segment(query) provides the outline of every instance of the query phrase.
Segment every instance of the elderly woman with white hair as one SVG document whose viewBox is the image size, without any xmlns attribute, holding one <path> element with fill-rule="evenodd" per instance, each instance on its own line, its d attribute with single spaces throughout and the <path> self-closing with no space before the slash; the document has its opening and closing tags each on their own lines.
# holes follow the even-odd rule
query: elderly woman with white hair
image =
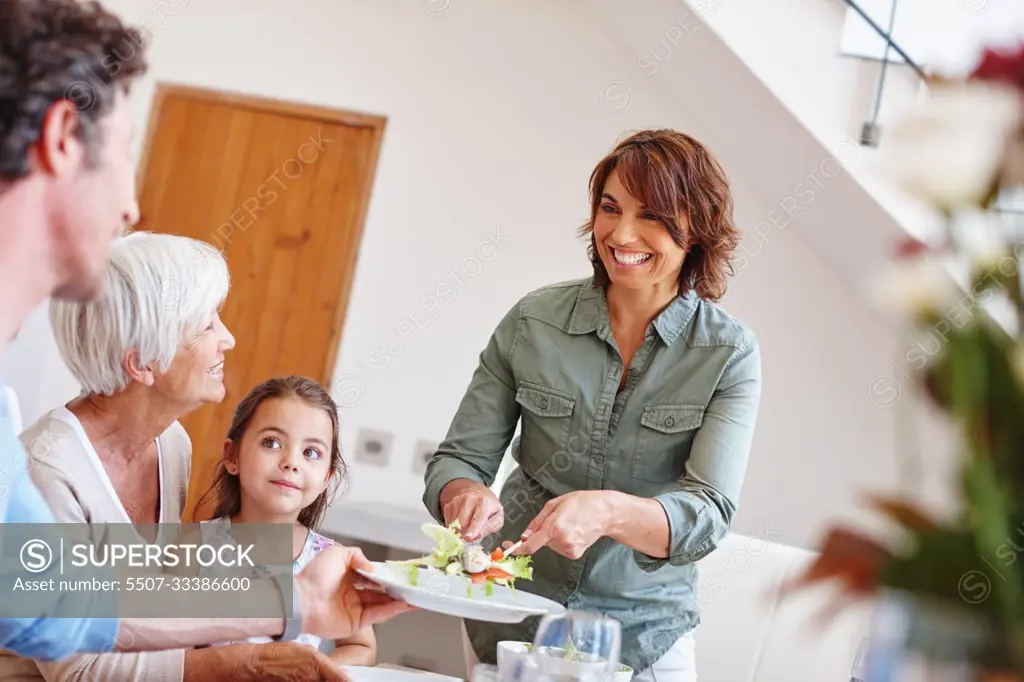
<svg viewBox="0 0 1024 682">
<path fill-rule="evenodd" d="M 156 524 L 179 522 L 185 505 L 190 469 L 191 441 L 178 420 L 199 406 L 224 400 L 223 376 L 225 355 L 236 343 L 217 313 L 229 290 L 229 276 L 223 256 L 207 243 L 179 236 L 138 232 L 115 240 L 104 294 L 89 302 L 53 301 L 50 319 L 62 357 L 82 387 L 82 395 L 44 415 L 20 436 L 29 452 L 31 477 L 52 509 L 57 522 Z M 63 661 L 46 663 L 19 659 L 6 652 L 0 657 L 0 679 L 93 680 L 153 680 L 173 682 L 218 679 L 319 679 L 329 660 L 314 649 L 292 643 L 273 643 L 136 653 L 81 654 Z"/>
</svg>

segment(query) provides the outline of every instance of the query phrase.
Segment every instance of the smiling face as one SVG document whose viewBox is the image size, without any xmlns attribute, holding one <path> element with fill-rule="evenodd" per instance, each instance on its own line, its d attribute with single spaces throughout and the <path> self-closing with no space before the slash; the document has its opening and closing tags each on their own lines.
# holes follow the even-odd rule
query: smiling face
<svg viewBox="0 0 1024 682">
<path fill-rule="evenodd" d="M 295 522 L 302 510 L 312 504 L 326 489 L 332 470 L 332 446 L 335 436 L 332 420 L 324 410 L 295 397 L 264 399 L 256 409 L 236 449 L 231 441 L 227 441 L 228 455 L 225 466 L 229 473 L 238 476 L 240 481 L 242 510 L 248 518 L 261 518 L 267 520 Z"/>
<path fill-rule="evenodd" d="M 627 191 L 616 171 L 610 174 L 601 193 L 600 202 L 593 224 L 594 245 L 613 285 L 635 289 L 666 288 L 671 289 L 677 287 L 686 252 L 673 238 L 668 228 L 659 215 Z"/>
<path fill-rule="evenodd" d="M 726 293 L 727 277 L 732 273 L 731 255 L 738 244 L 740 235 L 733 221 L 733 203 L 727 175 L 709 150 L 694 138 L 669 128 L 638 131 L 623 140 L 594 167 L 589 180 L 590 216 L 579 232 L 592 238 L 588 253 L 594 272 L 595 285 L 629 290 L 630 297 L 652 295 L 657 299 L 693 293 L 704 300 L 717 301 Z"/>
<path fill-rule="evenodd" d="M 235 346 L 234 338 L 222 322 L 218 314 L 214 311 L 208 324 L 191 338 L 182 343 L 170 366 L 166 372 L 153 376 L 153 387 L 166 395 L 169 401 L 193 409 L 203 404 L 218 404 L 225 398 L 224 375 L 225 353 Z"/>
</svg>

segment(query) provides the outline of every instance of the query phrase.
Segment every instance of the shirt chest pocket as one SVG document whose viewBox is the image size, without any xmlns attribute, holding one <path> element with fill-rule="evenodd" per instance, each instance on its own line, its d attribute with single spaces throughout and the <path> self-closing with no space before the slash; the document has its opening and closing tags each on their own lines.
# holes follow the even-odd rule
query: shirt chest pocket
<svg viewBox="0 0 1024 682">
<path fill-rule="evenodd" d="M 702 425 L 705 407 L 698 405 L 652 405 L 644 407 L 632 463 L 632 476 L 637 479 L 654 482 L 669 482 L 682 477 L 696 431 Z"/>
<path fill-rule="evenodd" d="M 551 462 L 556 458 L 566 459 L 566 451 L 572 416 L 575 404 L 575 397 L 557 390 L 521 381 L 516 393 L 516 402 L 522 407 L 521 442 L 521 463 L 528 466 L 527 472 L 532 473 Z"/>
</svg>

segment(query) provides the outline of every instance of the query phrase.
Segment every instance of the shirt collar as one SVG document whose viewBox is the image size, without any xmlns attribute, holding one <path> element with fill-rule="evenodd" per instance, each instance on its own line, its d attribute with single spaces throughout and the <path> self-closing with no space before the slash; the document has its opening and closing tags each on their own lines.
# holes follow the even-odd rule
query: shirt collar
<svg viewBox="0 0 1024 682">
<path fill-rule="evenodd" d="M 591 281 L 580 288 L 568 325 L 568 332 L 572 334 L 583 334 L 592 333 L 603 327 L 610 328 L 610 324 L 605 289 Z M 676 296 L 673 300 L 653 321 L 654 328 L 666 346 L 671 346 L 685 330 L 699 305 L 699 298 L 692 289 L 687 294 Z"/>
</svg>

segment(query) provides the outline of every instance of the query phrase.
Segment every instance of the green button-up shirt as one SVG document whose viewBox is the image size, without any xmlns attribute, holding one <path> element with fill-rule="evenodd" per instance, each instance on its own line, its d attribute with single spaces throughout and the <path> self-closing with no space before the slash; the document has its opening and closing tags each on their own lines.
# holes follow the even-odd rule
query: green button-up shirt
<svg viewBox="0 0 1024 682">
<path fill-rule="evenodd" d="M 534 580 L 517 582 L 517 588 L 536 593 L 575 609 L 598 612 L 617 618 L 622 624 L 622 661 L 638 672 L 646 669 L 699 622 L 695 562 L 711 552 L 727 532 L 738 505 L 759 404 L 761 377 L 760 356 L 755 334 L 716 305 L 692 294 L 677 297 L 652 323 L 631 362 L 623 391 L 618 391 L 624 365 L 611 330 L 605 292 L 589 278 L 545 287 L 526 295 L 504 316 L 488 343 L 443 443 L 427 467 L 424 503 L 433 516 L 443 523 L 438 498 L 443 487 L 455 478 L 467 478 L 491 485 L 519 422 L 522 428 L 511 449 L 518 466 L 501 489 L 506 524 L 494 540 L 515 540 L 550 499 L 576 490 L 614 490 L 659 501 L 665 511 L 670 527 L 670 555 L 666 558 L 650 557 L 604 536 L 576 561 L 544 548 L 533 556 Z M 532 641 L 539 619 L 513 625 L 466 621 L 468 634 L 480 661 L 494 663 L 498 640 Z"/>
</svg>

